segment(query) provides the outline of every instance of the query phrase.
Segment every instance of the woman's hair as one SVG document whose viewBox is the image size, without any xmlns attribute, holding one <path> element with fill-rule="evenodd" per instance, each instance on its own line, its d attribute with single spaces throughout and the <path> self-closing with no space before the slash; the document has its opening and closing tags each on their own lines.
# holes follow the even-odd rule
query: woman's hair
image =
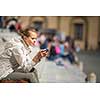
<svg viewBox="0 0 100 100">
<path fill-rule="evenodd" d="M 24 36 L 29 37 L 30 35 L 30 31 L 33 32 L 37 33 L 37 31 L 33 28 L 29 27 L 31 28 L 27 28 L 23 30 L 20 30 L 19 33 L 23 39 Z"/>
</svg>

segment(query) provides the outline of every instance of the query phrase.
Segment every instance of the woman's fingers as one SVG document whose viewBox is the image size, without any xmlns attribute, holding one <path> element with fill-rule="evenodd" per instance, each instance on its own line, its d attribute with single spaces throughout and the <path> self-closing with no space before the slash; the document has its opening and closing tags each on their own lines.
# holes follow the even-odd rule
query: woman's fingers
<svg viewBox="0 0 100 100">
<path fill-rule="evenodd" d="M 45 51 L 41 51 L 41 55 L 42 57 L 46 57 L 48 54 L 49 53 Z"/>
</svg>

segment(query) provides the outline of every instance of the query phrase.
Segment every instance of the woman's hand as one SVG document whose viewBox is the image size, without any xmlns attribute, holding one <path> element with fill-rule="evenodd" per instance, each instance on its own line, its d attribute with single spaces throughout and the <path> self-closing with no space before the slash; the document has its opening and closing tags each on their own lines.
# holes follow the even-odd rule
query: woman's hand
<svg viewBox="0 0 100 100">
<path fill-rule="evenodd" d="M 40 50 L 37 54 L 32 60 L 37 63 L 40 61 L 41 61 L 42 58 L 47 56 L 48 55 L 48 51 L 44 50 Z"/>
<path fill-rule="evenodd" d="M 45 49 L 40 51 L 41 55 L 41 57 L 46 57 L 48 54 L 48 49 Z"/>
</svg>

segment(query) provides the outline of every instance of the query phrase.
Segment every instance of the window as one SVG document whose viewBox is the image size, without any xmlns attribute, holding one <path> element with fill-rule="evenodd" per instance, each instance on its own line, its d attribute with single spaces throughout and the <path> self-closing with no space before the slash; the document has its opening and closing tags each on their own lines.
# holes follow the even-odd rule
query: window
<svg viewBox="0 0 100 100">
<path fill-rule="evenodd" d="M 83 38 L 83 24 L 75 23 L 74 25 L 74 29 L 75 39 L 80 40 L 84 39 Z"/>
<path fill-rule="evenodd" d="M 42 24 L 44 23 L 40 21 L 37 21 L 33 22 L 34 26 L 36 29 L 37 30 L 41 30 L 42 28 Z"/>
</svg>

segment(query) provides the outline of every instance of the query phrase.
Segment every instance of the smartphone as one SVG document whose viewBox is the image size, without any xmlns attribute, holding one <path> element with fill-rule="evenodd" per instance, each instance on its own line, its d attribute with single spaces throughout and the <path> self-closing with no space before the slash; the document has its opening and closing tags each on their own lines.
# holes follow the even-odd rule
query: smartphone
<svg viewBox="0 0 100 100">
<path fill-rule="evenodd" d="M 50 50 L 47 48 L 42 50 L 48 52 Z"/>
</svg>

